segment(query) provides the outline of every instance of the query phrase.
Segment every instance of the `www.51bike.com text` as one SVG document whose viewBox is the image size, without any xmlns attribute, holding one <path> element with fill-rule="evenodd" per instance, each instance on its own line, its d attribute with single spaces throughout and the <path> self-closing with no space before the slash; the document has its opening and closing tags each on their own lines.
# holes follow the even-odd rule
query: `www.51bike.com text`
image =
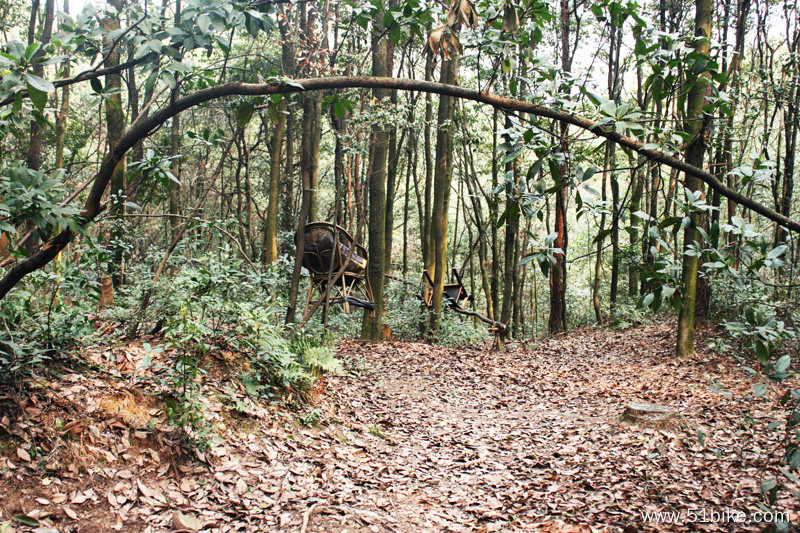
<svg viewBox="0 0 800 533">
<path fill-rule="evenodd" d="M 671 524 L 680 525 L 704 523 L 723 524 L 768 524 L 789 523 L 791 518 L 788 512 L 784 511 L 769 510 L 745 511 L 726 508 L 720 509 L 690 508 L 685 510 L 643 511 L 640 516 L 645 523 L 654 524 Z"/>
</svg>

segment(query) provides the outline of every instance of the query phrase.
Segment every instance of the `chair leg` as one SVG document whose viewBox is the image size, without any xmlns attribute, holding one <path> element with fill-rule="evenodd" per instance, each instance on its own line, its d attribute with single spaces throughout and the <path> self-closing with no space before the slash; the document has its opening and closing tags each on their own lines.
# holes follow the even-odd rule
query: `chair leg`
<svg viewBox="0 0 800 533">
<path fill-rule="evenodd" d="M 347 286 L 346 277 L 342 276 L 341 280 L 342 284 L 341 293 L 343 300 L 342 299 L 343 308 L 344 312 L 348 314 L 350 313 L 350 306 L 346 299 L 350 295 Z"/>
<path fill-rule="evenodd" d="M 303 314 L 304 320 L 308 318 L 307 314 L 309 310 L 313 304 L 312 299 L 313 293 L 314 295 L 315 285 L 316 285 L 312 277 L 309 280 L 309 286 L 308 288 L 306 302 Z"/>
</svg>

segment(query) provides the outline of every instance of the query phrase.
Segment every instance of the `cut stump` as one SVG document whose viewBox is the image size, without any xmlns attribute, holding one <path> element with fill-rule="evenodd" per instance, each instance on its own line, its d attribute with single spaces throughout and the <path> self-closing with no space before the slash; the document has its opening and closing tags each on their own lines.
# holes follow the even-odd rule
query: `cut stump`
<svg viewBox="0 0 800 533">
<path fill-rule="evenodd" d="M 662 429 L 674 427 L 679 425 L 679 418 L 676 412 L 672 408 L 660 405 L 647 403 L 632 403 L 625 409 L 619 420 L 624 423 L 645 427 Z"/>
</svg>

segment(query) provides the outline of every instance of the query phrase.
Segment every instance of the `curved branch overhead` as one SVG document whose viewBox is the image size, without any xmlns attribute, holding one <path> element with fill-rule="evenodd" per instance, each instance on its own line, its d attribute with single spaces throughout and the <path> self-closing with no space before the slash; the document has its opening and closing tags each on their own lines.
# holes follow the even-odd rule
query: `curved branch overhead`
<svg viewBox="0 0 800 533">
<path fill-rule="evenodd" d="M 81 213 L 82 225 L 90 222 L 101 212 L 101 200 L 116 165 L 133 146 L 175 115 L 193 107 L 215 99 L 231 96 L 259 96 L 347 88 L 381 88 L 432 93 L 470 100 L 505 110 L 522 112 L 567 123 L 614 141 L 654 161 L 671 167 L 698 178 L 720 194 L 780 225 L 791 231 L 800 232 L 800 224 L 728 187 L 712 174 L 656 150 L 645 148 L 644 143 L 615 131 L 609 131 L 594 121 L 563 111 L 532 103 L 456 86 L 427 81 L 385 77 L 355 76 L 340 76 L 259 84 L 237 82 L 220 85 L 189 94 L 149 116 L 136 121 L 126 130 L 116 147 L 107 155 L 93 179 L 93 184 Z M 0 298 L 4 297 L 24 276 L 46 265 L 69 243 L 74 234 L 68 228 L 46 243 L 35 253 L 14 265 L 0 281 Z"/>
</svg>

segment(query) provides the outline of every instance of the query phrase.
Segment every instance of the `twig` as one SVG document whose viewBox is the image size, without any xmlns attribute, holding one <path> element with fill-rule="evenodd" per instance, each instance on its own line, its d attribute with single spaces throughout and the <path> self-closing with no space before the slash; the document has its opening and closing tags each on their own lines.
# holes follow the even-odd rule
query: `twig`
<svg viewBox="0 0 800 533">
<path fill-rule="evenodd" d="M 310 518 L 314 511 L 322 505 L 327 504 L 327 501 L 323 499 L 318 501 L 308 508 L 305 512 L 303 516 L 303 520 L 301 528 L 299 533 L 306 533 L 308 525 Z"/>
</svg>

